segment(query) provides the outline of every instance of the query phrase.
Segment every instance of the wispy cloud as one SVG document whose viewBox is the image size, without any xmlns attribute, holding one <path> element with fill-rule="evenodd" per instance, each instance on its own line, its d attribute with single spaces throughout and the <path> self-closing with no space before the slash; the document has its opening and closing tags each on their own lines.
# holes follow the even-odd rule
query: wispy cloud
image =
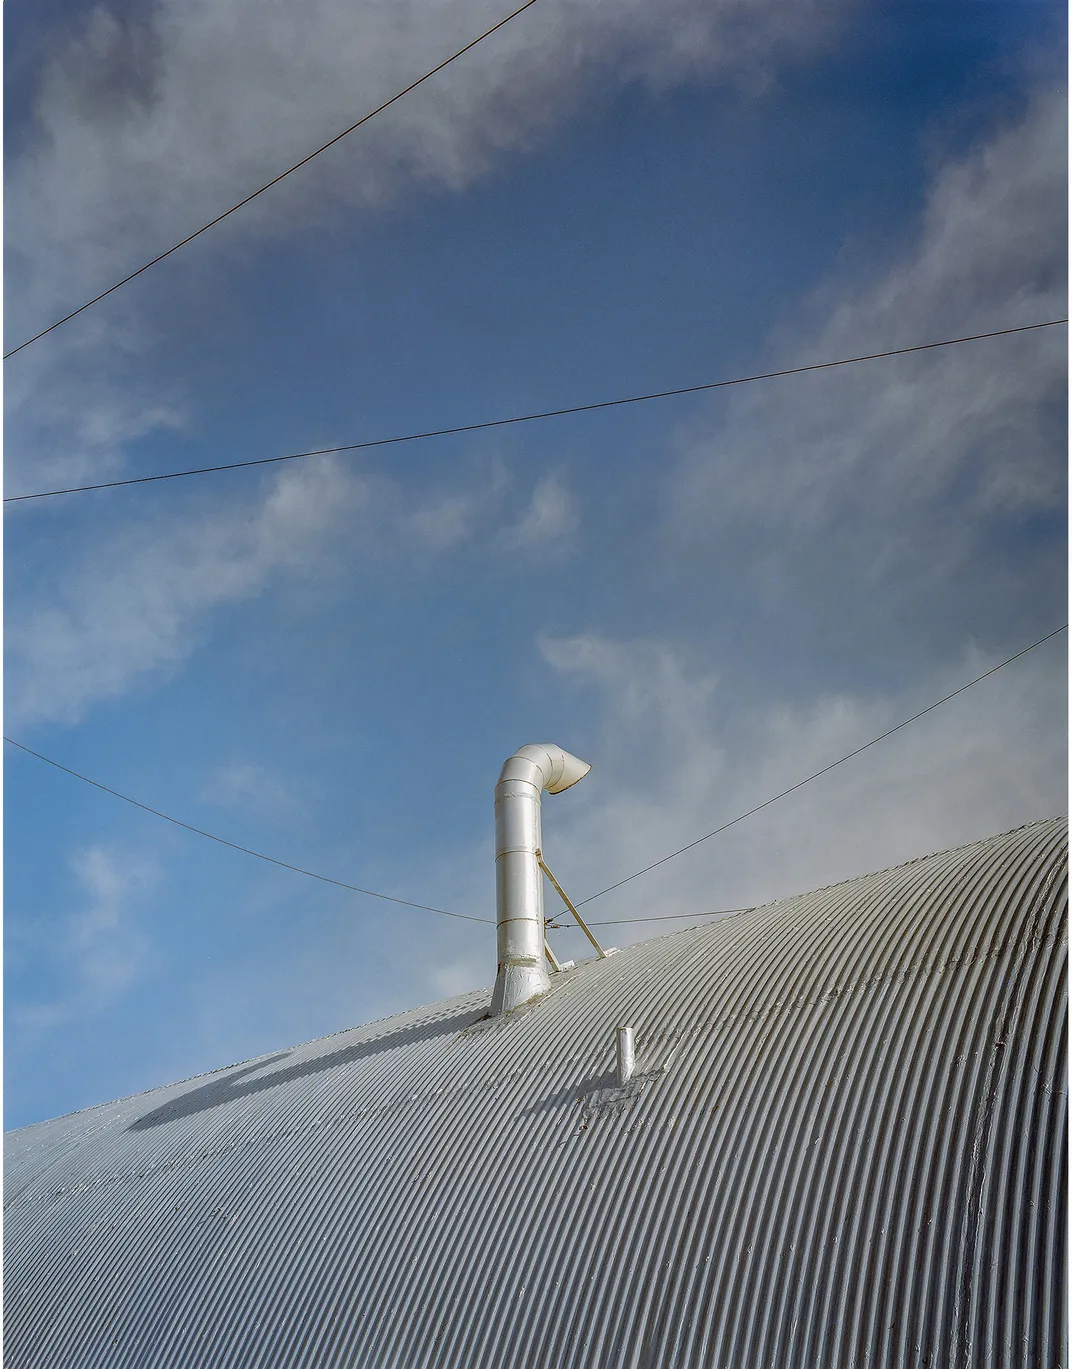
<svg viewBox="0 0 1072 1369">
<path fill-rule="evenodd" d="M 552 473 L 540 478 L 534 486 L 529 503 L 517 521 L 502 528 L 498 537 L 498 545 L 503 550 L 532 556 L 561 558 L 569 554 L 571 543 L 580 525 L 580 513 L 577 500 L 559 473 Z"/>
<path fill-rule="evenodd" d="M 207 802 L 223 807 L 253 811 L 266 816 L 276 817 L 292 813 L 296 806 L 296 799 L 293 793 L 262 764 L 235 759 L 218 766 L 210 778 L 203 795 Z"/>
<path fill-rule="evenodd" d="M 130 263 L 130 254 L 161 247 L 314 147 L 500 18 L 505 9 L 482 0 L 436 5 L 380 0 L 342 8 L 328 0 L 312 0 L 298 11 L 278 0 L 191 4 L 166 0 L 141 15 L 119 15 L 100 5 L 56 46 L 42 72 L 36 110 L 37 128 L 11 169 L 9 245 L 38 272 L 31 291 L 36 307 L 55 304 Z M 333 201 L 376 203 L 402 185 L 434 180 L 458 187 L 487 171 L 501 151 L 523 145 L 541 130 L 567 118 L 584 92 L 638 79 L 656 87 L 718 71 L 765 77 L 787 54 L 813 44 L 830 26 L 829 12 L 818 4 L 743 0 L 711 6 L 692 0 L 671 0 L 656 10 L 639 0 L 612 5 L 546 0 L 307 172 L 301 186 L 285 183 L 244 221 L 270 232 L 288 231 Z M 48 259 L 60 272 L 50 284 L 42 268 Z"/>
<path fill-rule="evenodd" d="M 67 993 L 48 1002 L 20 1003 L 14 1010 L 15 1026 L 31 1029 L 46 1029 L 100 1012 L 115 1002 L 143 975 L 152 962 L 152 947 L 140 924 L 139 905 L 156 883 L 156 869 L 143 858 L 131 858 L 96 844 L 79 852 L 70 863 L 85 903 L 61 921 L 58 931 L 48 934 L 30 928 L 25 918 L 12 916 L 23 957 L 48 962 L 53 972 L 67 981 Z"/>
<path fill-rule="evenodd" d="M 39 720 L 77 721 L 93 702 L 120 694 L 134 682 L 174 667 L 189 652 L 207 611 L 257 595 L 278 573 L 302 571 L 325 554 L 325 540 L 338 533 L 346 517 L 357 513 L 371 500 L 371 491 L 357 478 L 347 475 L 328 462 L 280 474 L 262 497 L 246 508 L 174 517 L 161 525 L 129 528 L 92 552 L 84 564 L 66 570 L 49 599 L 22 608 L 8 628 L 10 666 L 8 704 L 11 718 L 23 726 Z"/>
<path fill-rule="evenodd" d="M 521 530 L 527 550 L 552 547 L 575 517 L 570 496 L 555 479 L 538 484 L 530 496 L 496 463 L 430 491 L 380 475 L 355 471 L 339 460 L 321 458 L 281 471 L 253 498 L 190 505 L 164 519 L 128 527 L 97 544 L 80 563 L 58 565 L 52 582 L 12 613 L 8 628 L 8 715 L 14 727 L 45 721 L 78 722 L 93 704 L 170 675 L 204 636 L 214 611 L 255 598 L 283 579 L 335 572 L 345 563 L 358 575 L 381 565 L 405 565 L 407 574 L 426 574 L 439 559 L 469 544 L 498 544 L 503 526 Z"/>
<path fill-rule="evenodd" d="M 829 580 L 831 566 L 841 566 L 869 593 L 877 582 L 918 593 L 922 575 L 936 582 L 964 568 L 998 529 L 1014 530 L 1031 516 L 1064 511 L 1064 417 L 1066 336 L 1060 328 L 770 383 L 734 396 L 718 420 L 713 409 L 694 425 L 672 490 L 666 532 L 677 553 L 685 539 L 699 555 L 732 559 L 749 581 L 800 596 L 801 579 Z M 1065 100 L 1058 91 L 1040 93 L 1022 117 L 936 169 L 921 225 L 900 259 L 863 286 L 834 274 L 804 309 L 807 344 L 785 338 L 772 354 L 778 365 L 790 365 L 1064 316 L 1065 310 Z"/>
<path fill-rule="evenodd" d="M 6 244 L 12 264 L 7 302 L 8 342 L 37 330 L 250 192 L 503 16 L 488 0 L 432 5 L 411 0 L 368 0 L 357 7 L 313 0 L 298 9 L 279 0 L 163 1 L 138 14 L 98 6 L 54 44 L 41 70 L 33 123 L 7 167 Z M 246 256 L 263 240 L 284 237 L 349 209 L 372 210 L 401 193 L 434 185 L 460 189 L 568 118 L 579 102 L 638 79 L 657 89 L 702 74 L 763 83 L 785 58 L 814 46 L 831 27 L 830 8 L 807 0 L 728 0 L 714 7 L 695 0 L 583 4 L 573 0 L 545 0 L 500 33 L 197 245 L 197 259 L 208 271 L 221 254 Z M 18 437 L 18 475 L 74 480 L 115 470 L 120 449 L 86 439 L 84 429 L 119 411 L 122 425 L 164 424 L 180 399 L 162 392 L 148 362 L 152 338 L 141 317 L 142 281 L 21 356 L 8 396 L 10 426 Z M 54 413 L 42 426 L 36 410 L 43 394 Z"/>
<path fill-rule="evenodd" d="M 964 696 L 766 810 L 591 905 L 592 917 L 620 917 L 734 907 L 789 895 L 1065 810 L 1064 651 L 1059 640 L 977 686 Z M 571 792 L 570 813 L 549 802 L 545 816 L 546 843 L 556 871 L 576 897 L 585 896 L 711 831 L 876 736 L 992 664 L 971 647 L 906 688 L 824 692 L 806 703 L 766 698 L 726 716 L 716 679 L 674 648 L 652 641 L 617 641 L 593 635 L 542 641 L 542 653 L 567 685 L 594 694 L 603 723 L 586 752 L 598 763 L 584 785 Z M 657 934 L 655 923 L 620 929 L 628 941 Z"/>
</svg>

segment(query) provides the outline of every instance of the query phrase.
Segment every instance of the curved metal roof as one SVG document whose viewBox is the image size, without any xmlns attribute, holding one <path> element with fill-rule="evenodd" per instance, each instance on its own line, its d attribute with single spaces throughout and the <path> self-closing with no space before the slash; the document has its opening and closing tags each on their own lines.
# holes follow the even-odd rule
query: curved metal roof
<svg viewBox="0 0 1072 1369">
<path fill-rule="evenodd" d="M 548 996 L 503 1018 L 482 1021 L 489 995 L 480 991 L 199 1078 L 12 1133 L 8 1139 L 5 1363 L 12 1369 L 106 1366 L 376 1366 L 774 1366 L 1064 1364 L 1066 821 L 1056 819 L 637 946 L 556 977 Z M 612 1068 L 616 1026 L 636 1028 L 638 1075 L 619 1089 Z"/>
</svg>

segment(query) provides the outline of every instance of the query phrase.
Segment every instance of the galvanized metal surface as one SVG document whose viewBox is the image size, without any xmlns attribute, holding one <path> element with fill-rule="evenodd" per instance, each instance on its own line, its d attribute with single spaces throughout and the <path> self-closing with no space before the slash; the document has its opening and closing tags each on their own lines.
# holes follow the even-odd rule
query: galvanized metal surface
<svg viewBox="0 0 1072 1369">
<path fill-rule="evenodd" d="M 590 771 L 591 765 L 550 743 L 525 745 L 505 761 L 494 794 L 496 846 L 497 972 L 491 1000 L 492 1017 L 516 1008 L 548 990 L 541 857 L 541 792 L 557 794 L 574 785 Z"/>
<path fill-rule="evenodd" d="M 8 1139 L 5 1363 L 9 1368 L 333 1366 L 633 1366 L 1065 1366 L 1066 824 L 1059 819 L 644 944 L 555 977 L 546 998 L 489 1021 L 487 992 L 474 993 L 233 1068 L 13 1133 Z M 636 1069 L 623 1086 L 615 1070 L 616 1026 L 635 1026 Z"/>
</svg>

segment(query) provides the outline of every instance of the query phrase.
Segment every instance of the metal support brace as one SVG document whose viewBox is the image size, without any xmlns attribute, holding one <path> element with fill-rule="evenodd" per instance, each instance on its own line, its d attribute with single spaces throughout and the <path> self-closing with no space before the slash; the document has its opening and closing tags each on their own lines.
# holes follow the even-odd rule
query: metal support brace
<svg viewBox="0 0 1072 1369">
<path fill-rule="evenodd" d="M 577 922 L 597 953 L 600 958 L 607 958 L 607 953 L 600 945 L 596 938 L 545 863 L 541 851 L 537 849 L 536 856 L 540 868 Z"/>
</svg>

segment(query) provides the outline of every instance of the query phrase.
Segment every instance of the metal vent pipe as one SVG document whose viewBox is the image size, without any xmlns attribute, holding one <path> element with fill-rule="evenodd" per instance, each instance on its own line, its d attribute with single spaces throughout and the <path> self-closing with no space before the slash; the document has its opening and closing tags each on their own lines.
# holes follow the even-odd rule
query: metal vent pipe
<svg viewBox="0 0 1072 1369">
<path fill-rule="evenodd" d="M 541 792 L 560 793 L 584 777 L 592 766 L 553 744 L 531 744 L 522 747 L 504 763 L 495 792 L 497 940 L 498 965 L 490 1012 L 495 1017 L 547 991 L 550 982 L 546 966 L 542 876 L 537 855 L 541 849 Z"/>
</svg>

